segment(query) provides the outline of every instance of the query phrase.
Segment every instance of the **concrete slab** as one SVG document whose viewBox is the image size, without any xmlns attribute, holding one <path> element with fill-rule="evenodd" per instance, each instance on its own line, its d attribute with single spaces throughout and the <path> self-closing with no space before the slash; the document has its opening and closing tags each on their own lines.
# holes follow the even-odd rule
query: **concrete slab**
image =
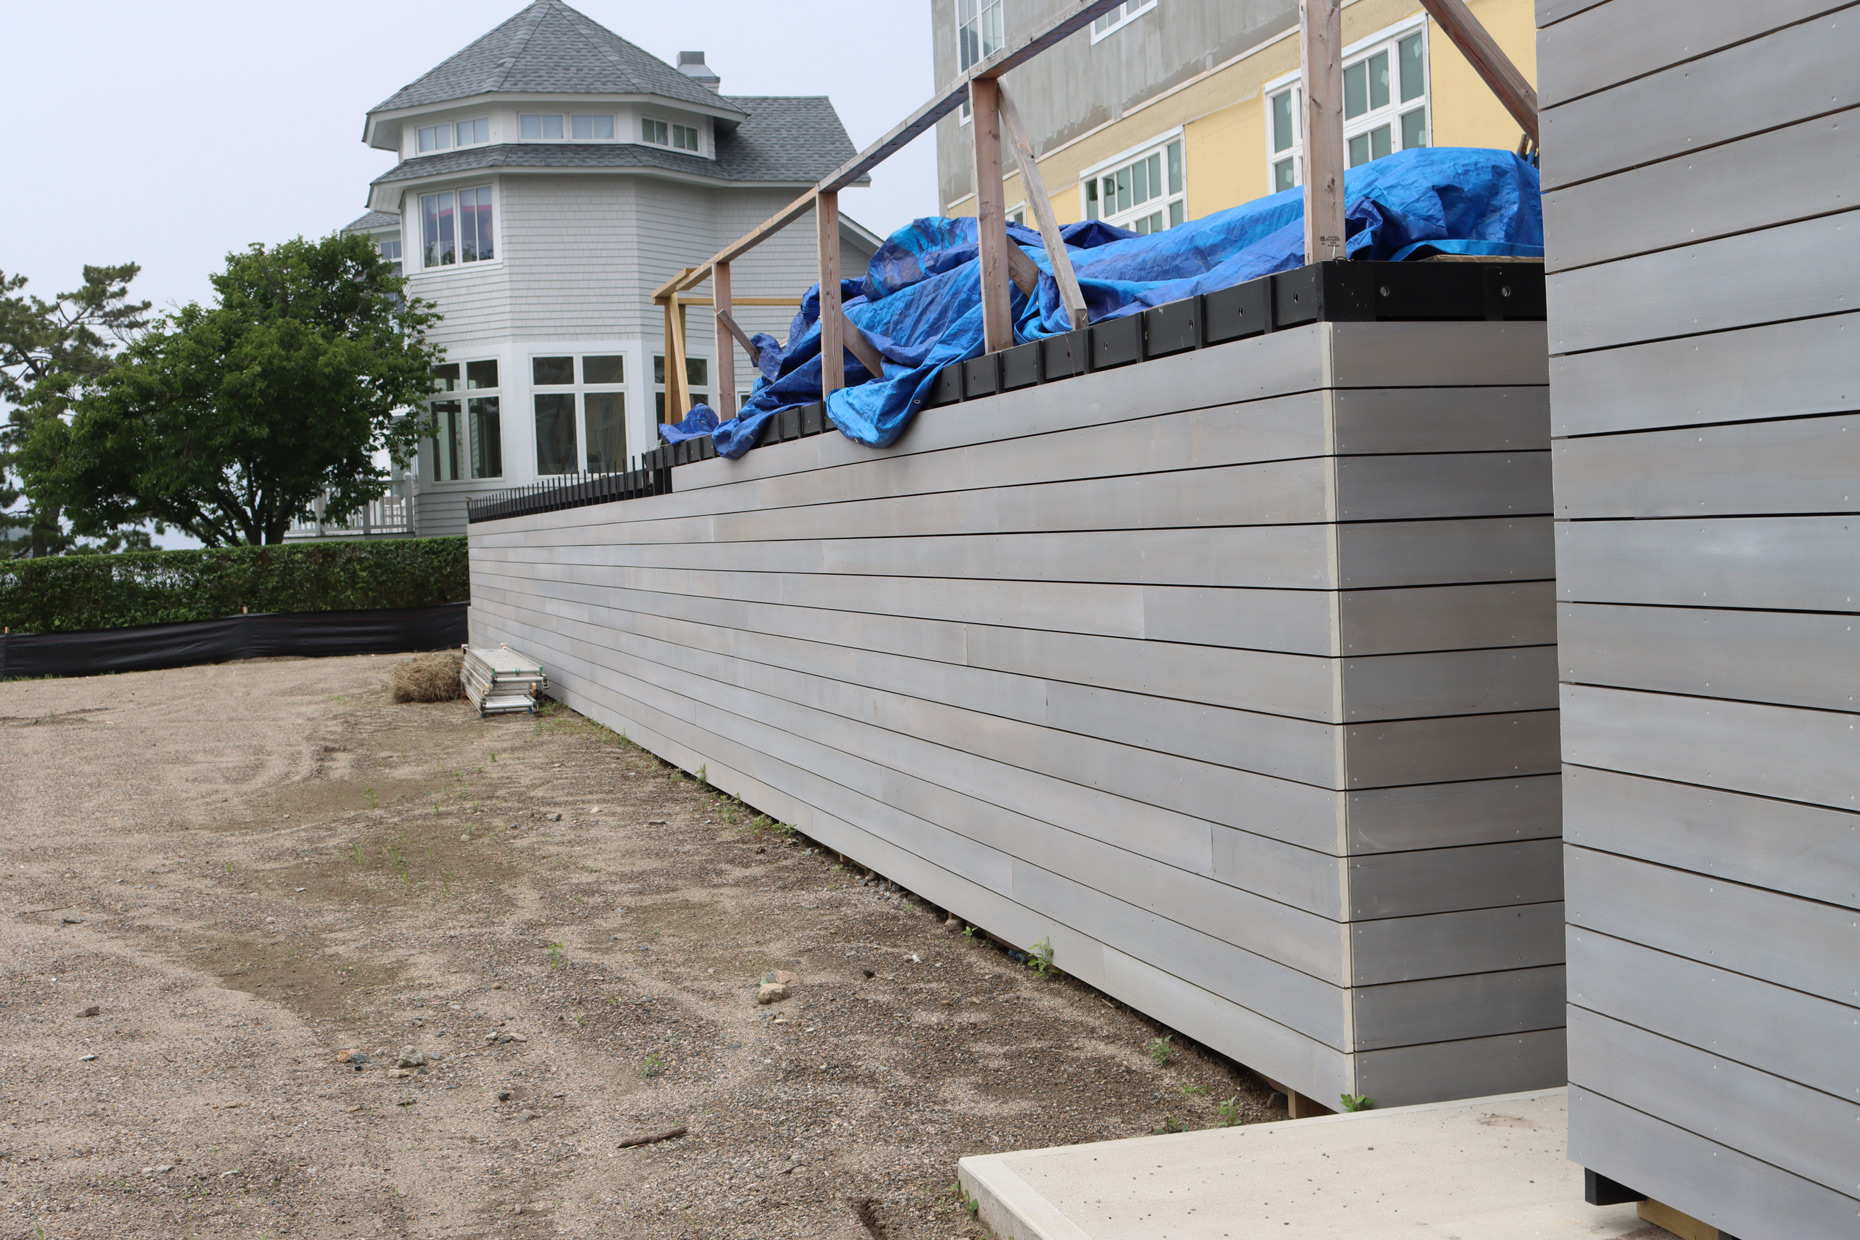
<svg viewBox="0 0 1860 1240">
<path fill-rule="evenodd" d="M 981 1216 L 1001 1240 L 1392 1240 L 1408 1236 L 1437 1240 L 1666 1240 L 1668 1233 L 1640 1220 L 1633 1205 L 1597 1208 L 1583 1202 L 1582 1169 L 1566 1159 L 1567 1095 L 1562 1089 L 1273 1123 L 966 1158 L 958 1166 L 963 1187 L 980 1203 Z"/>
</svg>

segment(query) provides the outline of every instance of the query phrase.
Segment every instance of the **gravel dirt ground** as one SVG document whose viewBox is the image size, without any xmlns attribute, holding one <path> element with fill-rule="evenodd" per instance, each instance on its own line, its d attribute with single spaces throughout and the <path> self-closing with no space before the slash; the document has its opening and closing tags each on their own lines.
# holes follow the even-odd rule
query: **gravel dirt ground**
<svg viewBox="0 0 1860 1240">
<path fill-rule="evenodd" d="M 941 914 L 566 710 L 480 721 L 466 703 L 394 704 L 386 687 L 393 657 L 255 662 L 101 678 L 0 684 L 0 1236 L 28 1240 L 314 1237 L 738 1237 L 939 1240 L 983 1235 L 951 1188 L 962 1155 L 1285 1117 L 1256 1077 L 1177 1038 L 1149 1053 L 1163 1030 L 1074 980 L 1046 978 L 986 941 L 946 931 Z M 788 999 L 759 1006 L 757 984 L 778 969 L 798 975 Z M 687 1136 L 623 1149 L 626 1137 L 677 1127 Z"/>
</svg>

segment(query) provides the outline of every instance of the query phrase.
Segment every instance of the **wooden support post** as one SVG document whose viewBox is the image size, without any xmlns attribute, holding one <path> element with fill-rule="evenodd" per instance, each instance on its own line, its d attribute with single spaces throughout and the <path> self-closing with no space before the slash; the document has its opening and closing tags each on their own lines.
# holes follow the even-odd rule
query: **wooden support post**
<svg viewBox="0 0 1860 1240">
<path fill-rule="evenodd" d="M 1421 0 L 1423 7 L 1463 55 L 1523 130 L 1532 146 L 1539 145 L 1538 99 L 1533 87 L 1462 0 Z"/>
<path fill-rule="evenodd" d="M 978 212 L 980 272 L 985 351 L 991 353 L 1011 347 L 1014 342 L 1009 280 L 1010 276 L 1008 250 L 1012 248 L 1005 231 L 1006 221 L 1000 145 L 999 86 L 994 79 L 978 78 L 970 81 L 971 125 L 975 147 L 975 176 Z"/>
<path fill-rule="evenodd" d="M 690 395 L 688 377 L 688 345 L 686 307 L 677 303 L 672 318 L 673 349 L 668 351 L 666 376 L 667 422 L 681 422 L 690 409 Z"/>
<path fill-rule="evenodd" d="M 735 350 L 732 343 L 719 332 L 714 332 L 717 374 L 715 378 L 716 388 L 713 404 L 721 421 L 736 415 L 735 384 Z M 732 302 L 730 263 L 723 262 L 715 264 L 712 275 L 714 305 L 718 322 L 730 317 Z"/>
<path fill-rule="evenodd" d="M 816 210 L 819 282 L 819 318 L 822 366 L 822 398 L 845 387 L 843 323 L 840 283 L 840 234 L 837 191 L 825 191 L 817 195 Z"/>
<path fill-rule="evenodd" d="M 1304 146 L 1305 262 L 1312 263 L 1345 257 L 1345 146 L 1343 136 L 1343 96 L 1341 0 L 1300 0 Z"/>
<path fill-rule="evenodd" d="M 1089 314 L 1034 156 L 1030 138 L 1016 106 L 1004 85 L 997 78 L 996 83 L 1001 118 L 1022 179 L 1026 199 L 1030 204 L 1046 250 L 1061 300 L 1073 329 L 1088 326 Z"/>
<path fill-rule="evenodd" d="M 660 421 L 670 421 L 676 398 L 677 346 L 674 329 L 674 321 L 677 314 L 676 297 L 664 299 L 663 352 L 664 378 L 664 415 Z"/>
</svg>

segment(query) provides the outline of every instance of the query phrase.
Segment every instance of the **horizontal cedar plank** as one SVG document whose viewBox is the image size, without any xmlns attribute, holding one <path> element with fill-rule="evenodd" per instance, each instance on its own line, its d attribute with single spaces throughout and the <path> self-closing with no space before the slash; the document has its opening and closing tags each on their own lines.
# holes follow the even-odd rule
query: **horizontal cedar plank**
<svg viewBox="0 0 1860 1240">
<path fill-rule="evenodd" d="M 1839 1192 L 1855 1185 L 1855 1170 L 1860 1167 L 1860 1131 L 1854 1095 L 1836 1097 L 1575 1006 L 1569 1013 L 1569 1079 L 1589 1091 L 1711 1139 Z"/>
<path fill-rule="evenodd" d="M 1570 1003 L 1690 1046 L 1697 1047 L 1839 1097 L 1860 1098 L 1860 1024 L 1856 1008 L 1574 926 L 1569 933 Z"/>
<path fill-rule="evenodd" d="M 1575 1084 L 1570 1087 L 1570 1159 L 1719 1229 L 1737 1236 L 1835 1237 L 1852 1233 L 1860 1201 L 1790 1173 Z"/>
<path fill-rule="evenodd" d="M 1832 14 L 1790 27 L 1542 111 L 1543 187 L 1548 190 L 1652 161 L 1692 153 L 1716 144 L 1849 106 L 1855 102 L 1855 85 L 1848 56 L 1849 38 L 1841 27 L 1848 14 Z M 1629 21 L 1643 20 L 1630 9 L 1621 15 Z M 1788 81 L 1788 90 L 1773 90 L 1773 83 Z M 1620 123 L 1623 116 L 1633 117 L 1631 126 Z M 1768 5 L 1751 7 L 1766 13 Z"/>
<path fill-rule="evenodd" d="M 1570 843 L 1852 909 L 1860 909 L 1860 815 L 1852 809 L 1832 809 L 1573 765 L 1564 770 L 1565 838 Z"/>
<path fill-rule="evenodd" d="M 1860 761 L 1860 718 L 1852 714 L 1567 684 L 1562 691 L 1565 763 L 1847 809 L 1856 808 L 1853 773 Z"/>
<path fill-rule="evenodd" d="M 1558 440 L 1554 451 L 1558 518 L 1695 517 L 1860 512 L 1860 417 L 1847 414 Z"/>
<path fill-rule="evenodd" d="M 1851 109 L 1689 154 L 1574 185 L 1543 196 L 1543 207 L 1548 256 L 1546 270 L 1552 273 L 1757 230 L 1850 208 L 1860 193 L 1860 128 Z M 1686 203 L 1685 210 L 1653 211 L 1637 209 L 1647 202 Z M 1743 12 L 1761 11 L 1744 0 L 1731 0 Z M 1651 26 L 1648 31 L 1663 36 L 1671 32 Z"/>
<path fill-rule="evenodd" d="M 1560 656 L 1563 678 L 1571 683 L 1841 711 L 1860 711 L 1860 638 L 1850 614 L 1572 603 L 1560 606 Z"/>
<path fill-rule="evenodd" d="M 1541 29 L 1559 21 L 1565 20 L 1573 15 L 1611 2 L 1611 0 L 1536 0 L 1535 9 L 1535 18 L 1537 26 Z"/>
<path fill-rule="evenodd" d="M 1335 526 L 1338 586 L 1349 589 L 1461 584 L 1490 581 L 1523 581 L 1553 578 L 1555 551 L 1548 517 L 1521 517 L 1430 521 L 1393 521 Z M 1277 559 L 1258 568 L 1290 575 Z"/>
<path fill-rule="evenodd" d="M 1463 1038 L 1523 1033 L 1563 1027 L 1565 1019 L 1565 967 L 1547 966 L 1538 968 L 1473 974 L 1357 988 L 1354 992 L 1356 1050 L 1365 1051 L 1448 1041 Z"/>
<path fill-rule="evenodd" d="M 1582 521 L 1557 523 L 1558 595 L 1563 602 L 1599 602 L 1725 608 L 1771 608 L 1853 612 L 1860 589 L 1860 516 L 1795 516 L 1791 517 L 1730 517 L 1710 520 Z"/>
<path fill-rule="evenodd" d="M 1353 983 L 1358 986 L 1551 965 L 1563 963 L 1563 938 L 1558 929 L 1565 918 L 1562 903 L 1475 910 L 1351 923 Z"/>
<path fill-rule="evenodd" d="M 1546 276 L 1551 352 L 1564 354 L 1851 311 L 1860 303 L 1854 287 L 1860 272 L 1860 260 L 1843 248 L 1860 219 L 1852 210 Z"/>
<path fill-rule="evenodd" d="M 1471 387 L 1532 385 L 1547 382 L 1544 322 L 1482 322 L 1340 322 L 1323 324 L 1331 331 L 1331 385 L 1338 388 Z"/>
<path fill-rule="evenodd" d="M 1333 451 L 1340 455 L 1407 453 L 1515 451 L 1546 448 L 1550 439 L 1550 408 L 1548 390 L 1540 380 L 1538 385 L 1505 387 L 1346 388 L 1332 390 Z"/>
<path fill-rule="evenodd" d="M 1382 656 L 1342 661 L 1343 716 L 1350 721 L 1550 709 L 1556 705 L 1557 647 L 1545 646 Z"/>
<path fill-rule="evenodd" d="M 1343 741 L 1346 780 L 1349 788 L 1420 784 L 1540 774 L 1559 769 L 1558 713 L 1552 709 L 1541 711 L 1352 724 L 1345 727 Z"/>
<path fill-rule="evenodd" d="M 1860 387 L 1853 385 L 1846 359 L 1854 345 L 1856 314 L 1842 314 L 1552 358 L 1553 427 L 1559 437 L 1852 411 L 1860 400 Z"/>
<path fill-rule="evenodd" d="M 1556 838 L 1351 857 L 1348 863 L 1349 915 L 1353 921 L 1560 901 L 1563 897 L 1561 843 Z"/>
<path fill-rule="evenodd" d="M 1350 656 L 1465 649 L 1553 645 L 1556 640 L 1555 583 L 1547 579 L 1520 582 L 1344 591 L 1337 593 L 1341 652 Z M 1373 679 L 1364 686 L 1373 693 Z"/>
<path fill-rule="evenodd" d="M 1598 6 L 1549 24 L 1543 18 L 1548 4 L 1539 4 L 1539 24 L 1546 26 L 1538 41 L 1539 105 L 1546 109 L 1767 33 L 1785 25 L 1846 6 L 1852 0 L 1769 0 L 1757 5 L 1744 0 L 1627 0 Z"/>
<path fill-rule="evenodd" d="M 1853 912 L 1761 889 L 1571 845 L 1565 855 L 1567 915 L 1572 930 L 1589 930 L 1850 1005 L 1854 1002 L 1853 960 L 1860 958 L 1860 931 Z"/>
<path fill-rule="evenodd" d="M 1344 795 L 1345 844 L 1351 856 L 1502 841 L 1554 838 L 1562 829 L 1561 778 L 1557 773 L 1521 778 L 1398 787 L 1352 791 Z"/>
<path fill-rule="evenodd" d="M 1566 1052 L 1564 1032 L 1560 1027 L 1530 1032 L 1368 1051 L 1356 1056 L 1357 1092 L 1375 1099 L 1378 1106 L 1398 1106 L 1442 1099 L 1478 1097 L 1553 1088 L 1564 1083 Z"/>
</svg>

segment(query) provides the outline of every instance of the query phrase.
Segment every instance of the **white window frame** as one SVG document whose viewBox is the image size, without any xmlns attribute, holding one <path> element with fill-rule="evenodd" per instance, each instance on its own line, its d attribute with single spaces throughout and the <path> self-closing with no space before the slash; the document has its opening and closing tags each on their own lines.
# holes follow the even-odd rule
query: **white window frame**
<svg viewBox="0 0 1860 1240">
<path fill-rule="evenodd" d="M 628 398 L 633 388 L 627 377 L 635 362 L 625 346 L 599 347 L 580 342 L 563 347 L 531 349 L 522 359 L 529 388 L 528 414 L 535 459 L 532 463 L 537 478 L 573 476 L 569 473 L 544 473 L 540 461 L 540 436 L 536 434 L 536 398 L 542 396 L 566 396 L 570 398 L 571 424 L 575 440 L 573 456 L 577 474 L 593 472 L 589 456 L 590 443 L 587 428 L 587 399 L 588 395 L 615 394 L 621 396 L 620 417 L 621 443 L 618 467 L 624 469 L 630 457 L 632 409 Z M 534 367 L 538 359 L 566 358 L 572 360 L 572 382 L 565 384 L 538 384 L 534 378 Z M 619 357 L 622 365 L 622 380 L 618 382 L 589 382 L 585 363 L 591 357 Z"/>
<path fill-rule="evenodd" d="M 563 141 L 577 143 L 612 143 L 618 141 L 621 128 L 621 117 L 617 113 L 606 111 L 566 114 L 565 137 Z M 591 131 L 593 127 L 592 122 L 601 119 L 608 120 L 610 128 L 609 137 L 592 136 L 585 138 L 574 137 L 575 121 L 588 118 Z"/>
<path fill-rule="evenodd" d="M 1158 0 L 1125 0 L 1114 12 L 1101 15 L 1093 21 L 1091 29 L 1091 43 L 1095 44 L 1113 34 L 1139 17 L 1157 7 Z M 1105 17 L 1115 15 L 1111 24 L 1100 27 Z"/>
<path fill-rule="evenodd" d="M 448 454 L 442 447 L 440 427 L 436 424 L 434 436 L 428 440 L 433 450 L 432 482 L 439 485 L 467 485 L 504 477 L 502 409 L 502 387 L 470 388 L 470 367 L 489 362 L 497 367 L 500 386 L 504 371 L 503 361 L 498 356 L 443 363 L 459 366 L 460 386 L 449 391 L 436 392 L 428 398 L 428 408 L 437 423 L 439 404 L 458 404 L 458 439 L 444 448 L 456 449 L 462 440 L 465 461 L 452 461 L 453 478 L 442 477 L 442 467 Z M 497 473 L 476 473 L 472 462 L 482 457 L 481 442 L 476 431 L 471 402 L 489 399 L 498 402 Z"/>
<path fill-rule="evenodd" d="M 1186 201 L 1189 176 L 1186 157 L 1185 129 L 1178 126 L 1081 171 L 1079 183 L 1079 211 L 1081 219 L 1097 218 L 1118 227 L 1127 227 L 1160 212 L 1165 219 L 1158 232 L 1187 222 Z M 1160 156 L 1159 164 L 1164 190 L 1121 211 L 1093 210 L 1092 187 L 1100 178 L 1147 159 L 1153 155 Z M 1169 169 L 1168 150 L 1170 145 L 1181 143 L 1182 183 L 1180 190 L 1169 190 L 1167 183 Z M 1173 219 L 1170 207 L 1180 204 L 1180 219 Z"/>
<path fill-rule="evenodd" d="M 406 271 L 433 274 L 466 270 L 482 270 L 502 264 L 503 240 L 501 235 L 503 210 L 499 185 L 494 181 L 490 183 L 427 187 L 411 191 L 413 215 L 413 230 L 416 235 L 415 255 L 420 259 L 417 265 L 403 264 Z M 454 194 L 454 212 L 458 212 L 457 195 L 476 189 L 491 193 L 493 254 L 490 258 L 479 258 L 467 261 L 457 257 L 454 262 L 426 265 L 424 198 L 444 194 Z M 458 231 L 455 217 L 455 247 L 458 240 Z M 404 243 L 406 228 L 403 221 L 402 239 Z"/>
<path fill-rule="evenodd" d="M 1005 0 L 951 0 L 954 12 L 959 74 L 966 74 L 973 65 L 982 62 L 1005 46 Z M 964 35 L 972 24 L 977 29 L 978 58 L 965 63 Z M 966 97 L 959 106 L 959 124 L 968 124 L 971 120 L 971 106 Z M 999 41 L 991 48 L 988 43 L 989 31 L 987 27 L 990 13 L 996 17 L 994 33 Z M 977 15 L 970 21 L 965 21 L 962 14 L 965 3 L 974 8 Z"/>
<path fill-rule="evenodd" d="M 1346 118 L 1344 130 L 1346 167 L 1355 166 L 1349 163 L 1349 143 L 1386 125 L 1390 128 L 1391 152 L 1409 148 L 1402 145 L 1402 119 L 1412 112 L 1421 111 L 1422 148 L 1433 144 L 1432 105 L 1432 71 L 1428 22 L 1423 13 L 1384 29 L 1345 48 L 1341 57 L 1346 70 L 1385 49 L 1390 56 L 1391 71 L 1390 103 L 1379 108 L 1371 108 L 1355 118 Z M 1301 72 L 1295 71 L 1268 82 L 1262 90 L 1268 193 L 1281 192 L 1277 180 L 1277 166 L 1289 158 L 1292 162 L 1292 188 L 1303 185 L 1303 125 Z M 1425 79 L 1418 100 L 1401 98 L 1399 45 L 1415 33 L 1421 38 L 1420 58 Z M 1274 150 L 1273 113 L 1274 98 L 1289 91 L 1291 100 L 1292 145 L 1282 150 Z"/>
<path fill-rule="evenodd" d="M 654 433 L 656 437 L 656 426 L 682 420 L 688 414 L 688 410 L 681 412 L 675 420 L 671 418 L 671 411 L 664 408 L 665 386 L 663 372 L 665 357 L 664 352 L 655 352 L 650 355 L 652 371 L 654 397 L 652 410 Z M 707 357 L 694 355 L 686 357 L 687 373 L 687 395 L 701 395 L 707 399 L 702 403 L 710 403 L 709 399 L 713 394 L 715 373 Z M 696 381 L 690 380 L 690 365 L 694 362 L 702 362 L 705 366 L 705 377 L 701 390 L 696 390 Z"/>
</svg>

